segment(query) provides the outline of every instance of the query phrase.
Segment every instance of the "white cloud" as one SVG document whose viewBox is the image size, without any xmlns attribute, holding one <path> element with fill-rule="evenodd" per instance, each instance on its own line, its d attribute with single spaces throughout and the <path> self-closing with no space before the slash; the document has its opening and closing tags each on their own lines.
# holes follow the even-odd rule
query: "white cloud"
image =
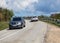
<svg viewBox="0 0 60 43">
<path fill-rule="evenodd" d="M 4 0 L 0 0 L 0 7 L 6 8 L 6 1 Z"/>
<path fill-rule="evenodd" d="M 39 12 L 52 12 L 53 11 L 53 12 L 56 12 L 56 11 L 59 12 L 60 11 L 60 0 L 0 0 L 0 7 L 9 8 L 9 9 L 13 9 L 14 11 L 16 11 L 16 12 L 20 12 L 21 10 L 25 10 L 26 11 L 26 9 L 25 8 L 28 8 L 27 11 L 35 12 L 35 11 L 37 12 L 39 10 Z M 38 4 L 36 4 L 36 6 L 35 7 L 33 3 L 38 3 Z M 36 7 L 38 10 L 36 10 Z M 37 7 L 38 6 L 38 7 Z M 40 9 L 40 10 L 39 9 Z"/>
<path fill-rule="evenodd" d="M 19 2 L 15 1 L 14 5 L 18 7 L 20 10 L 25 8 L 29 6 L 30 4 L 34 2 L 38 2 L 38 0 L 25 0 L 21 2 Z"/>
<path fill-rule="evenodd" d="M 24 7 L 30 5 L 31 3 L 38 2 L 38 0 L 25 0 L 21 2 L 21 5 Z"/>
<path fill-rule="evenodd" d="M 15 9 L 15 8 L 21 10 L 25 8 L 31 4 L 31 3 L 38 2 L 38 0 L 0 0 L 0 7 L 6 7 L 12 9 L 16 10 Z"/>
</svg>

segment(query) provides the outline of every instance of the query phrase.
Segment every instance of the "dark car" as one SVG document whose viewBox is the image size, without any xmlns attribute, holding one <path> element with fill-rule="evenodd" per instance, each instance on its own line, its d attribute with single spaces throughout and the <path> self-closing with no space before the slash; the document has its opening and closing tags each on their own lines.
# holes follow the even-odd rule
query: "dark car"
<svg viewBox="0 0 60 43">
<path fill-rule="evenodd" d="M 21 17 L 13 17 L 10 22 L 9 25 L 9 29 L 20 28 L 26 27 L 25 26 L 25 20 Z"/>
</svg>

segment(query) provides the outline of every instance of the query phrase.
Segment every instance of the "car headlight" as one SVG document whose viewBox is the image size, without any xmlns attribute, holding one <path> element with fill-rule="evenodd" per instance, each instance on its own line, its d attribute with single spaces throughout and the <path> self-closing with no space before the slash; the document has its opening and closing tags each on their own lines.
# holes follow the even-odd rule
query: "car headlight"
<svg viewBox="0 0 60 43">
<path fill-rule="evenodd" d="M 21 25 L 20 21 L 17 25 Z"/>
</svg>

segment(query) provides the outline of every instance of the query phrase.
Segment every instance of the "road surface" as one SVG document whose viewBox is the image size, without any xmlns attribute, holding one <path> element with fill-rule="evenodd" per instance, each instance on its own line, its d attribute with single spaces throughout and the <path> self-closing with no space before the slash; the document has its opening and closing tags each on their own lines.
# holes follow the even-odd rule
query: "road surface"
<svg viewBox="0 0 60 43">
<path fill-rule="evenodd" d="M 9 30 L 8 29 L 0 31 L 0 43 L 44 43 L 44 37 L 47 31 L 47 24 L 43 22 L 40 21 L 36 22 L 30 22 L 28 19 L 26 22 L 26 27 L 22 29 Z"/>
</svg>

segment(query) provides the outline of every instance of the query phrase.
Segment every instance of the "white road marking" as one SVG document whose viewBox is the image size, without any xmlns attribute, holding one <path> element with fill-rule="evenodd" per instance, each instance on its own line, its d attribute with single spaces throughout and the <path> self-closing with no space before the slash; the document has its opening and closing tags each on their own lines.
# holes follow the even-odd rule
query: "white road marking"
<svg viewBox="0 0 60 43">
<path fill-rule="evenodd" d="M 5 33 L 2 35 L 0 37 L 1 38 L 12 33 L 13 32 L 17 32 L 15 30 L 10 32 L 10 30 L 7 30 L 6 33 Z"/>
<path fill-rule="evenodd" d="M 20 29 L 19 31 L 18 31 L 7 36 L 0 39 L 1 40 L 5 39 L 14 35 L 21 31 Z"/>
</svg>

